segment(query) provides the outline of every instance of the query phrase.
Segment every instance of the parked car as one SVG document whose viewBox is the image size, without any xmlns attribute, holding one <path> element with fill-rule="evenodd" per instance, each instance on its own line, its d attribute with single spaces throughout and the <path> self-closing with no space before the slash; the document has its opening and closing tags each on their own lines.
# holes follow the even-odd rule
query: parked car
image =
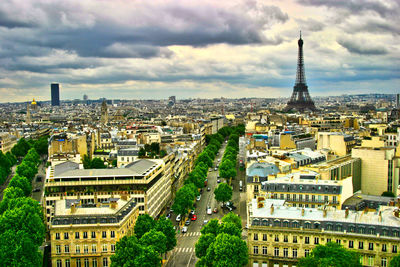
<svg viewBox="0 0 400 267">
<path fill-rule="evenodd" d="M 218 159 L 218 162 L 222 161 L 220 160 L 222 159 Z"/>
<path fill-rule="evenodd" d="M 36 180 L 36 182 L 41 182 L 43 177 L 41 175 L 37 175 Z"/>
<path fill-rule="evenodd" d="M 218 169 L 219 168 L 215 167 L 214 170 L 217 171 Z"/>
<path fill-rule="evenodd" d="M 192 215 L 191 219 L 192 221 L 196 221 L 197 220 L 197 216 L 196 215 Z"/>
<path fill-rule="evenodd" d="M 222 181 L 219 179 L 218 178 L 217 183 L 220 183 Z"/>
<path fill-rule="evenodd" d="M 171 213 L 168 213 L 166 216 L 166 218 L 170 218 L 171 217 Z"/>
<path fill-rule="evenodd" d="M 208 205 L 207 210 L 207 214 L 210 215 L 212 214 L 211 206 L 210 208 Z"/>
<path fill-rule="evenodd" d="M 200 189 L 200 194 L 204 193 L 203 192 L 203 189 Z"/>
<path fill-rule="evenodd" d="M 211 188 L 209 187 L 208 186 L 207 191 L 211 191 Z"/>
<path fill-rule="evenodd" d="M 40 188 L 36 188 L 32 191 L 35 192 L 40 192 L 42 190 Z"/>
<path fill-rule="evenodd" d="M 203 225 L 206 225 L 208 222 L 208 220 L 204 220 L 203 223 Z"/>
<path fill-rule="evenodd" d="M 201 195 L 200 195 L 198 196 L 197 196 L 196 200 L 199 201 L 200 201 L 201 197 Z"/>
<path fill-rule="evenodd" d="M 183 232 L 181 233 L 186 233 L 188 229 L 188 227 L 184 226 L 181 231 Z"/>
<path fill-rule="evenodd" d="M 218 211 L 217 207 L 216 206 L 213 210 L 214 213 L 217 213 Z"/>
<path fill-rule="evenodd" d="M 181 221 L 181 214 L 178 214 L 176 218 L 176 221 L 179 222 Z"/>
<path fill-rule="evenodd" d="M 190 211 L 190 214 L 193 215 L 195 214 L 195 209 L 194 209 Z"/>
<path fill-rule="evenodd" d="M 185 221 L 185 225 L 188 226 L 190 225 L 191 221 L 190 219 L 189 219 Z"/>
</svg>

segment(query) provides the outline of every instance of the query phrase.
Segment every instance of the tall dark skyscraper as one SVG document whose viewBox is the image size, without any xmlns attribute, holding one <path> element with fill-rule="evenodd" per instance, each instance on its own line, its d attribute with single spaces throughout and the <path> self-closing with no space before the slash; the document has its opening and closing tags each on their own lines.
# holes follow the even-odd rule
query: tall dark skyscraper
<svg viewBox="0 0 400 267">
<path fill-rule="evenodd" d="M 51 102 L 52 106 L 60 106 L 60 102 L 59 89 L 59 84 L 57 83 L 52 83 L 51 86 Z"/>
<path fill-rule="evenodd" d="M 285 107 L 285 111 L 296 110 L 301 112 L 306 110 L 310 110 L 312 111 L 316 110 L 314 103 L 311 98 L 308 91 L 308 87 L 306 83 L 305 71 L 304 69 L 303 46 L 303 41 L 301 37 L 301 31 L 300 34 L 300 38 L 298 41 L 298 60 L 297 67 L 296 80 L 293 92 L 291 98 Z"/>
</svg>

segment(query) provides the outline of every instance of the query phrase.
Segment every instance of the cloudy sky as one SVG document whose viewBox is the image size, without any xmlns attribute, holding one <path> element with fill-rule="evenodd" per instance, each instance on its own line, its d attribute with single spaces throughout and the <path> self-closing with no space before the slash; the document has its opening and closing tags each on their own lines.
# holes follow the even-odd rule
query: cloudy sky
<svg viewBox="0 0 400 267">
<path fill-rule="evenodd" d="M 178 98 L 249 97 L 287 97 L 291 94 L 295 78 L 297 54 L 297 40 L 301 29 L 304 42 L 305 70 L 311 96 L 365 93 L 400 93 L 400 0 L 223 0 L 163 0 L 139 1 L 127 0 L 1 0 L 0 5 L 0 102 L 26 101 L 34 97 L 40 100 L 48 100 L 50 96 L 50 82 L 61 82 L 61 99 L 81 98 L 85 93 L 91 98 L 159 99 L 174 95 Z"/>
</svg>

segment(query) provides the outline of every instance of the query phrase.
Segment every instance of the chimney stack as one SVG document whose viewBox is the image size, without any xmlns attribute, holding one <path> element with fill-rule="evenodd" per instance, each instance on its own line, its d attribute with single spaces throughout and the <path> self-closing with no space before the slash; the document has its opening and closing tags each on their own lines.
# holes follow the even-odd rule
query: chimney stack
<svg viewBox="0 0 400 267">
<path fill-rule="evenodd" d="M 272 203 L 270 209 L 271 216 L 272 214 L 273 216 L 274 211 L 274 207 Z"/>
<path fill-rule="evenodd" d="M 380 222 L 382 222 L 382 213 L 383 212 L 379 211 L 378 220 Z"/>
<path fill-rule="evenodd" d="M 303 207 L 302 209 L 301 214 L 303 217 L 305 213 L 305 209 Z"/>
<path fill-rule="evenodd" d="M 348 207 L 346 207 L 345 212 L 345 218 L 347 218 L 349 214 L 349 210 Z"/>
<path fill-rule="evenodd" d="M 399 209 L 397 208 L 395 209 L 394 210 L 394 216 L 398 218 L 399 218 Z"/>
<path fill-rule="evenodd" d="M 117 205 L 117 201 L 114 201 L 114 200 L 110 202 L 110 205 L 111 209 L 116 209 Z"/>
<path fill-rule="evenodd" d="M 125 193 L 127 192 L 123 192 L 121 196 L 121 199 L 125 201 L 127 201 L 128 197 L 129 196 Z"/>
<path fill-rule="evenodd" d="M 323 217 L 325 218 L 327 215 L 327 211 L 324 207 L 323 212 Z"/>
<path fill-rule="evenodd" d="M 75 213 L 76 211 L 76 207 L 75 203 L 72 203 L 71 206 L 71 214 Z"/>
</svg>

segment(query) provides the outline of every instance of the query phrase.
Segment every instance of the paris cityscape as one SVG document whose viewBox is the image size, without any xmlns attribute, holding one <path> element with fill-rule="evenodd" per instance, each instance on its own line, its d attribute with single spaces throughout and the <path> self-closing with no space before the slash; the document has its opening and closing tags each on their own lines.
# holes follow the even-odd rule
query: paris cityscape
<svg viewBox="0 0 400 267">
<path fill-rule="evenodd" d="M 400 2 L 396 0 L 322 0 L 148 1 L 99 1 L 7 0 L 0 4 L 0 266 L 109 267 L 190 267 L 240 267 L 342 267 L 363 266 L 400 267 L 400 30 Z"/>
</svg>

